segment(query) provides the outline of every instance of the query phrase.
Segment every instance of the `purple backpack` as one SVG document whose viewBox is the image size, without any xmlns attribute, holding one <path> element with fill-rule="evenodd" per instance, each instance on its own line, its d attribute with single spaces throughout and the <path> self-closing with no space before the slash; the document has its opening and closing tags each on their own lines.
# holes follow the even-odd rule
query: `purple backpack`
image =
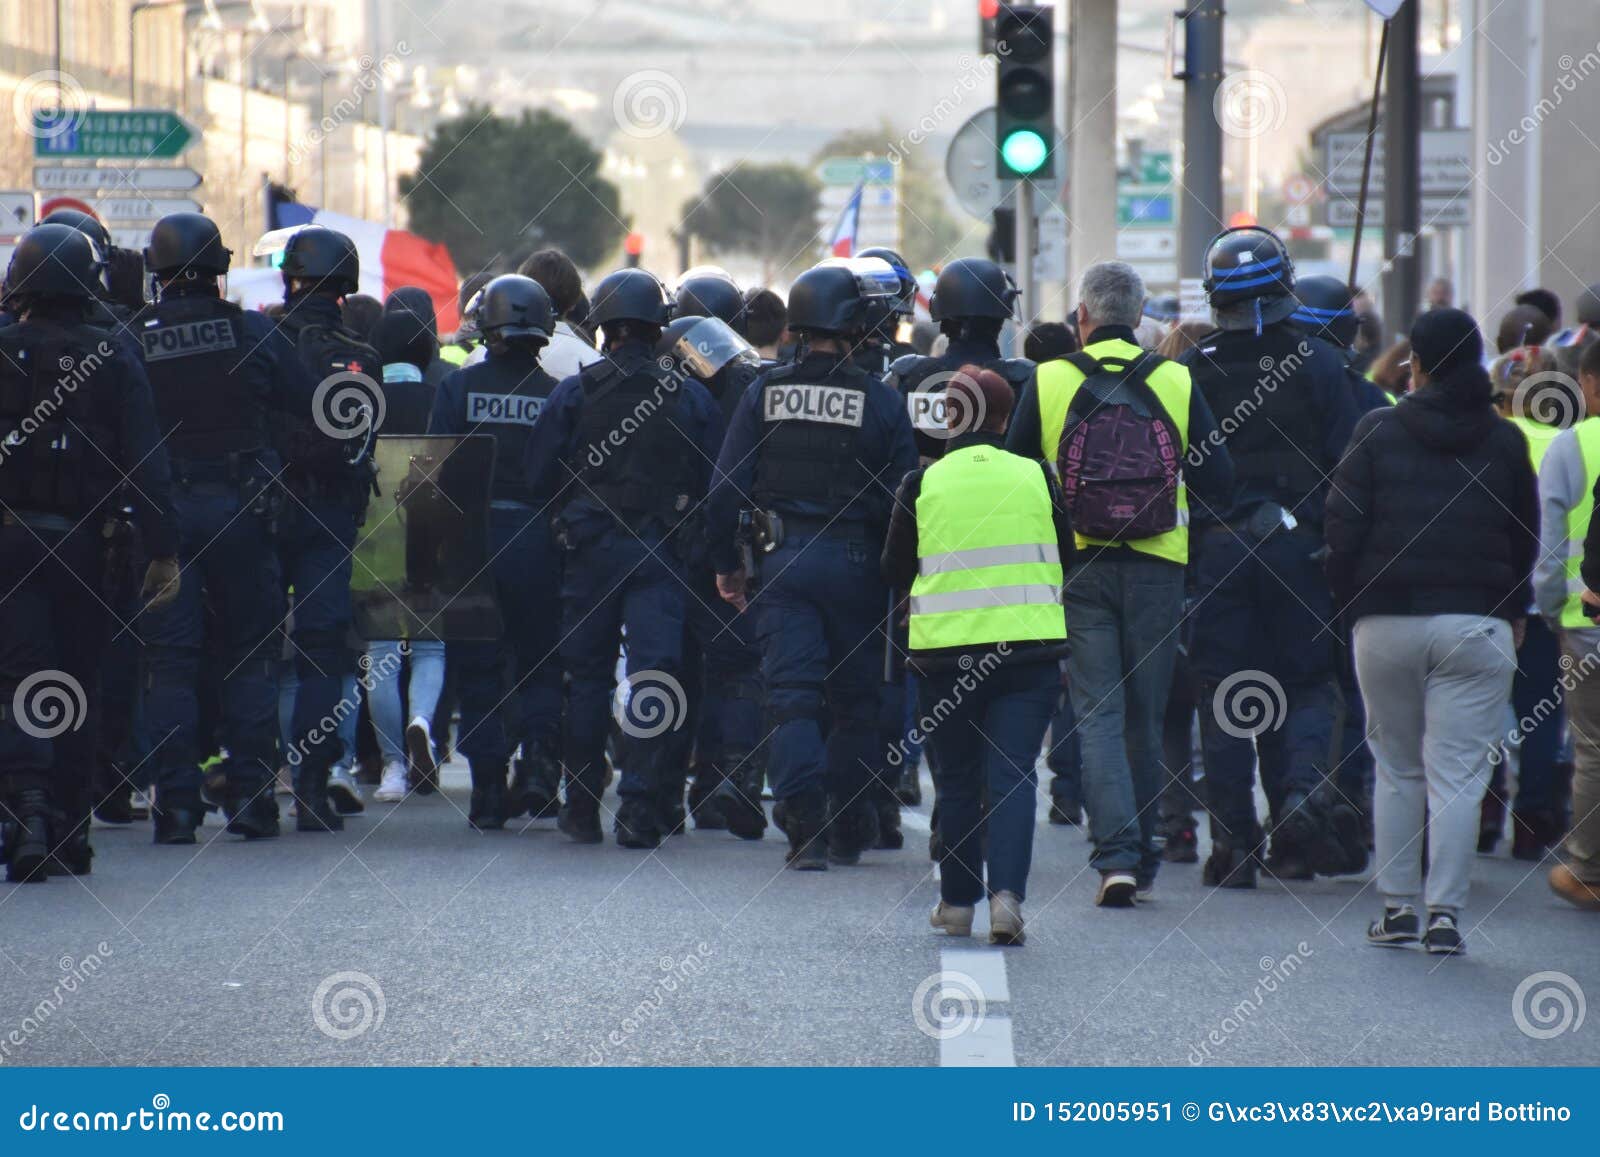
<svg viewBox="0 0 1600 1157">
<path fill-rule="evenodd" d="M 1092 538 L 1116 542 L 1154 537 L 1178 526 L 1178 494 L 1182 449 L 1178 433 L 1147 380 L 1163 359 L 1148 353 L 1131 362 L 1112 357 L 1102 361 L 1082 352 L 1066 358 L 1085 375 L 1069 406 L 1056 458 L 1065 504 L 1076 532 Z"/>
</svg>

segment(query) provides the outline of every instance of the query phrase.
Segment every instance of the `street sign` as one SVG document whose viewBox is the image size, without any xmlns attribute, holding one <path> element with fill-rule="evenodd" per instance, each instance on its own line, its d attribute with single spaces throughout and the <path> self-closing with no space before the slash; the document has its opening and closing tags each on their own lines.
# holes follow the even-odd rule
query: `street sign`
<svg viewBox="0 0 1600 1157">
<path fill-rule="evenodd" d="M 116 248 L 132 250 L 143 250 L 149 243 L 151 232 L 150 228 L 113 228 L 108 230 L 110 234 L 112 243 Z"/>
<path fill-rule="evenodd" d="M 1147 152 L 1140 155 L 1137 181 L 1142 184 L 1169 185 L 1174 182 L 1173 157 L 1170 152 Z"/>
<path fill-rule="evenodd" d="M 200 203 L 188 198 L 151 198 L 136 196 L 101 198 L 93 203 L 94 210 L 98 216 L 107 221 L 155 221 L 170 213 L 185 212 L 197 213 L 201 211 Z"/>
<path fill-rule="evenodd" d="M 865 180 L 869 184 L 893 184 L 895 179 L 894 166 L 891 160 L 836 156 L 826 158 L 817 166 L 816 175 L 826 185 L 839 185 L 852 186 Z"/>
<path fill-rule="evenodd" d="M 1423 197 L 1421 208 L 1421 222 L 1424 227 L 1469 227 L 1471 222 L 1470 197 L 1463 195 L 1454 199 Z M 1334 228 L 1354 228 L 1357 206 L 1354 200 L 1330 199 L 1327 206 L 1328 224 Z M 1366 227 L 1382 227 L 1384 220 L 1383 203 L 1381 198 L 1369 198 Z"/>
<path fill-rule="evenodd" d="M 1283 186 L 1283 195 L 1286 201 L 1296 204 L 1310 200 L 1315 195 L 1316 187 L 1311 178 L 1301 173 L 1296 173 L 1285 179 Z"/>
<path fill-rule="evenodd" d="M 186 191 L 198 187 L 203 181 L 197 170 L 186 167 L 142 167 L 127 169 L 107 167 L 52 167 L 36 166 L 33 171 L 35 187 L 42 191 L 84 191 L 105 190 L 117 192 L 128 189 L 143 191 Z"/>
<path fill-rule="evenodd" d="M 1171 228 L 1175 220 L 1175 195 L 1172 187 L 1141 184 L 1122 184 L 1117 190 L 1117 223 L 1119 228 Z"/>
<path fill-rule="evenodd" d="M 1470 129 L 1433 129 L 1422 131 L 1420 152 L 1421 192 L 1424 196 L 1452 197 L 1471 188 L 1474 166 Z M 1326 184 L 1329 194 L 1355 199 L 1359 196 L 1366 138 L 1365 132 L 1348 131 L 1327 133 L 1324 140 Z M 1384 188 L 1384 134 L 1381 129 L 1375 136 L 1371 186 L 1372 196 L 1381 195 Z"/>
<path fill-rule="evenodd" d="M 863 186 L 862 209 L 864 214 L 871 210 L 894 210 L 896 203 L 893 185 L 869 185 Z M 819 205 L 830 221 L 849 201 L 855 186 L 837 185 L 824 185 L 820 192 Z"/>
<path fill-rule="evenodd" d="M 902 243 L 897 166 L 885 158 L 835 156 L 824 159 L 815 170 L 823 185 L 820 191 L 817 222 L 824 241 L 831 233 L 859 185 L 862 193 L 860 211 L 856 219 L 856 249 L 879 247 L 898 249 Z"/>
<path fill-rule="evenodd" d="M 1117 232 L 1117 257 L 1125 261 L 1169 261 L 1177 256 L 1177 238 L 1175 230 L 1127 229 Z"/>
<path fill-rule="evenodd" d="M 0 238 L 17 236 L 31 228 L 35 221 L 35 200 L 33 192 L 25 190 L 0 190 Z"/>
<path fill-rule="evenodd" d="M 88 110 L 75 114 L 67 125 L 55 125 L 56 111 L 40 109 L 35 111 L 35 155 L 40 157 L 117 158 L 169 158 L 179 156 L 196 135 L 193 127 L 174 112 L 166 109 Z"/>
</svg>

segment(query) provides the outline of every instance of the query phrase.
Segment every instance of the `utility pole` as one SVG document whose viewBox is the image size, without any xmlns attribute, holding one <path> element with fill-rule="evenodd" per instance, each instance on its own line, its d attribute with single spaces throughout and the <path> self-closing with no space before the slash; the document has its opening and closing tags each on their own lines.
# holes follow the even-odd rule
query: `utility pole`
<svg viewBox="0 0 1600 1157">
<path fill-rule="evenodd" d="M 1384 248 L 1387 264 L 1384 280 L 1384 307 L 1386 331 L 1392 336 L 1407 334 L 1422 299 L 1418 247 L 1421 216 L 1419 53 L 1420 0 L 1408 0 L 1390 21 L 1388 69 L 1384 108 Z"/>
<path fill-rule="evenodd" d="M 1180 16 L 1184 31 L 1183 61 L 1177 78 L 1184 82 L 1184 132 L 1183 191 L 1179 246 L 1180 276 L 1195 279 L 1202 277 L 1206 252 L 1212 238 L 1223 228 L 1222 129 L 1215 110 L 1215 98 L 1225 70 L 1223 50 L 1225 13 L 1223 0 L 1194 0 Z"/>
<path fill-rule="evenodd" d="M 1083 272 L 1092 263 L 1116 257 L 1117 195 L 1117 170 L 1115 161 L 1117 88 L 1117 0 L 1072 0 L 1069 47 L 1070 123 L 1068 136 L 1069 192 L 1069 308 Z"/>
</svg>

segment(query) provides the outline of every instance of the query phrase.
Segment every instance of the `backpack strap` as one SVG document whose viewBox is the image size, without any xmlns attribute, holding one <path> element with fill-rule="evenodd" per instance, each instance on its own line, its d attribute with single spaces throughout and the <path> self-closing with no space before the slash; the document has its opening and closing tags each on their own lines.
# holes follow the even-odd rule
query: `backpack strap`
<svg viewBox="0 0 1600 1157">
<path fill-rule="evenodd" d="M 1082 351 L 1066 356 L 1067 361 L 1082 372 L 1086 383 L 1090 377 L 1103 372 L 1114 373 L 1129 390 L 1149 408 L 1152 416 L 1173 425 L 1174 420 L 1149 384 L 1150 377 L 1167 359 L 1149 351 L 1144 351 L 1131 362 L 1114 359 L 1099 360 Z M 1088 393 L 1080 388 L 1069 407 L 1069 417 L 1074 412 L 1080 412 L 1101 400 L 1086 401 L 1081 408 L 1079 403 Z"/>
</svg>

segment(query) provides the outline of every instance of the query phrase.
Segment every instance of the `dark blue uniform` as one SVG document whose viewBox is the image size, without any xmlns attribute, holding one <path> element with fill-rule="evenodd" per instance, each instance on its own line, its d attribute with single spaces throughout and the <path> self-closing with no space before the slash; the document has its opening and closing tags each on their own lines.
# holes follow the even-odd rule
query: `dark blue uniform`
<svg viewBox="0 0 1600 1157">
<path fill-rule="evenodd" d="M 1018 397 L 1033 379 L 1035 364 L 1025 359 L 1009 359 L 1001 356 L 998 345 L 968 338 L 951 338 L 944 354 L 937 356 L 908 355 L 896 359 L 891 366 L 887 381 L 902 396 L 915 431 L 918 453 L 922 458 L 941 458 L 948 440 L 943 407 L 943 392 L 949 377 L 964 365 L 973 364 L 998 372 L 1012 386 Z"/>
<path fill-rule="evenodd" d="M 748 389 L 737 408 L 720 455 L 707 511 L 712 562 L 720 574 L 740 568 L 735 538 L 740 510 L 754 507 L 776 513 L 783 521 L 783 543 L 761 559 L 760 587 L 752 597 L 771 737 L 769 770 L 775 799 L 783 800 L 823 789 L 845 802 L 858 797 L 865 785 L 866 768 L 874 762 L 882 652 L 877 645 L 888 593 L 879 574 L 878 559 L 896 487 L 918 461 L 911 425 L 900 395 L 838 355 L 809 354 L 797 362 L 769 370 Z"/>
<path fill-rule="evenodd" d="M 223 637 L 219 655 L 223 676 L 219 743 L 227 749 L 229 792 L 244 801 L 269 788 L 278 762 L 274 663 L 285 606 L 272 528 L 280 461 L 270 441 L 269 414 L 273 409 L 308 417 L 315 386 L 289 343 L 265 315 L 245 312 L 212 294 L 170 294 L 137 316 L 131 330 L 142 354 L 172 466 L 182 581 L 177 600 L 144 618 L 142 632 L 147 648 L 145 719 L 154 741 L 155 781 L 165 800 L 199 809 L 200 759 L 209 753 L 198 743 L 198 681 L 208 605 Z"/>
<path fill-rule="evenodd" d="M 557 383 L 540 367 L 536 351 L 513 345 L 445 376 L 435 397 L 427 432 L 434 434 L 491 434 L 497 442 L 490 517 L 491 566 L 506 634 L 501 642 L 451 642 L 447 649 L 462 708 L 459 746 L 474 768 L 475 780 L 503 775 L 506 763 L 520 742 L 525 760 L 558 758 L 562 712 L 562 675 L 557 655 L 560 560 L 551 529 L 551 490 L 536 491 L 530 482 L 526 451 L 535 422 Z M 508 656 L 511 670 L 511 686 L 505 685 Z"/>
<path fill-rule="evenodd" d="M 681 684 L 686 588 L 677 530 L 703 502 L 724 428 L 717 404 L 699 381 L 666 376 L 644 342 L 625 342 L 609 348 L 604 359 L 562 382 L 548 399 L 528 442 L 525 460 L 535 490 L 556 495 L 563 552 L 561 657 L 570 681 L 564 753 L 568 808 L 595 808 L 605 782 L 604 752 L 620 635 L 626 629 L 626 659 L 631 695 L 622 730 L 632 739 L 618 792 L 624 799 L 660 806 L 664 732 L 684 725 Z"/>
<path fill-rule="evenodd" d="M 1252 794 L 1257 747 L 1274 816 L 1291 811 L 1318 790 L 1329 772 L 1337 707 L 1333 607 L 1319 559 L 1327 480 L 1343 452 L 1358 415 L 1341 356 L 1327 344 L 1308 337 L 1293 323 L 1279 322 L 1262 331 L 1224 331 L 1213 334 L 1182 359 L 1218 420 L 1236 476 L 1230 502 L 1210 505 L 1191 499 L 1194 530 L 1191 549 L 1197 585 L 1192 656 L 1201 692 L 1203 749 L 1214 842 L 1248 853 L 1260 841 Z M 1229 676 L 1260 681 L 1262 674 L 1281 688 L 1283 709 L 1254 745 L 1242 718 L 1225 727 Z M 1292 514 L 1296 527 L 1285 527 L 1278 508 Z"/>
<path fill-rule="evenodd" d="M 43 317 L 38 314 L 0 328 L 0 582 L 7 594 L 0 602 L 0 794 L 48 790 L 59 819 L 52 836 L 59 847 L 70 829 L 86 830 L 98 724 L 100 660 L 111 626 L 102 595 L 103 516 L 127 478 L 148 555 L 169 558 L 177 554 L 177 535 L 172 523 L 169 467 L 147 378 L 124 338 L 66 315 Z"/>
</svg>

